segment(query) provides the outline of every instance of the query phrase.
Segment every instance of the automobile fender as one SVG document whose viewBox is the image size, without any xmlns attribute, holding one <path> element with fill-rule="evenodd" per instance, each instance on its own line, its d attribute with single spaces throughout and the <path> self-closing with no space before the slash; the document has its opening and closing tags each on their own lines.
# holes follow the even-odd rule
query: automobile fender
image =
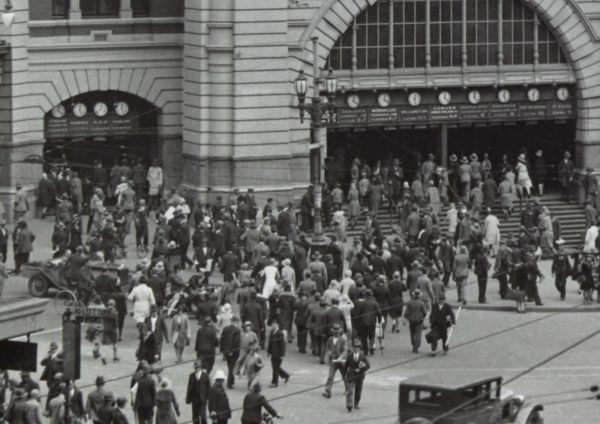
<svg viewBox="0 0 600 424">
<path fill-rule="evenodd" d="M 528 424 L 527 421 L 530 416 L 533 412 L 539 411 L 543 411 L 543 406 L 540 404 L 533 405 L 526 405 L 520 408 L 514 421 L 512 422 L 515 424 Z M 543 423 L 543 419 L 539 423 L 539 424 Z"/>
</svg>

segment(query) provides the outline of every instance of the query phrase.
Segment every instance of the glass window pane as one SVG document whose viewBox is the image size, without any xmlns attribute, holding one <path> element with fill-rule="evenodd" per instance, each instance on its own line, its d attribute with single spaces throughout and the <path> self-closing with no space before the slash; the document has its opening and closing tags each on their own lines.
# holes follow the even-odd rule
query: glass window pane
<svg viewBox="0 0 600 424">
<path fill-rule="evenodd" d="M 398 47 L 394 48 L 394 64 L 395 68 L 403 68 L 404 66 L 404 48 L 402 47 Z"/>
<path fill-rule="evenodd" d="M 378 44 L 378 26 L 374 25 L 369 25 L 367 29 L 367 46 L 377 46 Z"/>
<path fill-rule="evenodd" d="M 443 67 L 446 67 L 451 66 L 451 48 L 448 46 L 442 46 L 441 49 L 441 62 Z"/>
<path fill-rule="evenodd" d="M 534 29 L 535 23 L 533 22 L 525 22 L 524 27 L 524 41 L 529 42 L 530 42 L 534 40 Z"/>
<path fill-rule="evenodd" d="M 439 44 L 440 42 L 440 24 L 436 23 L 432 23 L 430 27 L 430 39 L 431 44 Z"/>
<path fill-rule="evenodd" d="M 52 7 L 52 16 L 55 18 L 66 18 L 68 15 L 68 7 L 69 1 L 67 0 L 53 0 Z"/>
<path fill-rule="evenodd" d="M 441 7 L 442 5 L 442 21 L 447 22 L 451 20 L 451 2 L 447 1 L 443 1 Z"/>
<path fill-rule="evenodd" d="M 397 2 L 395 3 L 394 4 L 394 22 L 402 22 L 404 21 L 403 4 L 402 2 Z"/>
<path fill-rule="evenodd" d="M 527 64 L 533 64 L 534 60 L 534 47 L 533 43 L 526 43 L 524 46 L 524 63 Z"/>
<path fill-rule="evenodd" d="M 357 46 L 366 46 L 366 27 L 362 25 L 358 25 L 357 27 L 356 36 L 357 42 Z"/>
<path fill-rule="evenodd" d="M 475 45 L 468 45 L 467 48 L 467 64 L 470 66 L 476 66 L 477 54 L 477 49 Z"/>
<path fill-rule="evenodd" d="M 351 69 L 352 67 L 352 52 L 351 48 L 343 48 L 341 51 L 341 65 L 342 69 Z"/>
<path fill-rule="evenodd" d="M 452 20 L 455 21 L 462 21 L 462 2 L 460 1 L 454 0 L 452 3 Z"/>
<path fill-rule="evenodd" d="M 405 48 L 404 57 L 404 67 L 407 68 L 414 68 L 415 66 L 415 58 L 414 60 L 415 48 L 413 47 L 407 47 Z"/>
<path fill-rule="evenodd" d="M 487 63 L 487 46 L 485 45 L 478 45 L 477 48 L 477 63 L 479 66 L 486 65 Z"/>
<path fill-rule="evenodd" d="M 415 25 L 413 24 L 406 24 L 405 27 L 405 43 L 407 46 L 410 45 L 414 45 L 415 43 L 415 34 L 414 36 Z"/>
<path fill-rule="evenodd" d="M 498 41 L 498 26 L 497 22 L 490 22 L 488 25 L 488 42 L 491 43 L 497 43 Z"/>
<path fill-rule="evenodd" d="M 515 22 L 513 26 L 514 33 L 513 34 L 513 41 L 516 42 L 522 42 L 523 40 L 523 23 L 521 22 Z"/>
<path fill-rule="evenodd" d="M 480 43 L 486 43 L 487 41 L 487 24 L 485 23 L 478 23 L 477 26 L 477 42 Z"/>
<path fill-rule="evenodd" d="M 384 47 L 380 47 L 378 53 L 379 57 L 378 64 L 377 68 L 381 69 L 385 69 L 389 67 L 389 49 Z"/>
<path fill-rule="evenodd" d="M 516 0 L 514 0 L 513 3 L 513 16 L 514 20 L 522 20 L 524 16 L 523 9 L 524 9 L 522 5 L 516 2 Z"/>
<path fill-rule="evenodd" d="M 98 3 L 98 13 L 101 15 L 110 15 L 114 16 L 118 15 L 118 11 L 119 7 L 118 6 L 119 0 L 96 0 Z"/>
<path fill-rule="evenodd" d="M 333 69 L 340 69 L 341 62 L 340 59 L 340 50 L 338 49 L 334 49 L 330 51 L 329 60 L 329 64 L 328 66 Z"/>
<path fill-rule="evenodd" d="M 549 45 L 549 63 L 555 63 L 559 62 L 559 47 L 557 43 L 552 43 L 550 44 Z"/>
<path fill-rule="evenodd" d="M 416 60 L 415 67 L 425 67 L 425 56 L 426 52 L 424 46 L 422 46 L 416 48 Z"/>
<path fill-rule="evenodd" d="M 379 1 L 381 2 L 377 3 L 379 6 L 379 22 L 388 22 L 389 20 L 389 2 L 385 2 Z"/>
<path fill-rule="evenodd" d="M 376 69 L 378 66 L 378 49 L 372 47 L 367 49 L 367 56 L 368 54 L 367 61 L 367 68 L 370 69 Z"/>
<path fill-rule="evenodd" d="M 357 48 L 357 53 L 356 51 L 357 57 L 357 68 L 360 69 L 365 69 L 366 67 L 366 49 L 364 48 Z"/>
<path fill-rule="evenodd" d="M 523 64 L 523 45 L 521 44 L 514 44 L 513 47 L 513 64 L 518 65 Z"/>
<path fill-rule="evenodd" d="M 413 2 L 409 1 L 408 0 L 405 4 L 405 8 L 404 12 L 405 16 L 405 22 L 414 22 L 414 17 L 415 19 L 414 12 L 414 6 Z"/>
<path fill-rule="evenodd" d="M 477 27 L 475 23 L 467 23 L 467 43 L 469 44 L 476 43 L 477 38 L 476 37 L 476 33 Z"/>
<path fill-rule="evenodd" d="M 417 2 L 416 3 L 416 22 L 425 22 L 426 20 L 426 5 L 424 1 L 419 1 Z"/>
<path fill-rule="evenodd" d="M 457 44 L 462 44 L 462 24 L 460 23 L 453 23 L 452 26 L 452 43 Z"/>
<path fill-rule="evenodd" d="M 447 44 L 451 43 L 451 24 L 445 23 L 443 25 L 442 23 L 441 42 L 443 44 Z"/>
<path fill-rule="evenodd" d="M 504 64 L 509 65 L 513 64 L 512 49 L 512 45 L 510 44 L 503 44 L 503 58 L 504 56 L 503 62 Z"/>
<path fill-rule="evenodd" d="M 462 47 L 460 46 L 456 46 L 456 45 L 452 47 L 452 66 L 461 66 L 462 64 Z"/>
<path fill-rule="evenodd" d="M 431 1 L 430 8 L 430 21 L 433 22 L 438 22 L 440 19 L 440 1 L 433 0 L 435 1 Z"/>
<path fill-rule="evenodd" d="M 394 45 L 397 46 L 402 45 L 404 40 L 403 33 L 404 29 L 403 25 L 394 25 Z"/>
<path fill-rule="evenodd" d="M 474 21 L 476 18 L 476 0 L 467 0 L 467 20 L 470 21 Z"/>
<path fill-rule="evenodd" d="M 547 64 L 548 62 L 548 47 L 547 43 L 540 43 L 538 47 L 539 59 L 539 63 L 543 64 Z"/>
<path fill-rule="evenodd" d="M 377 9 L 377 7 L 371 7 L 366 10 L 367 18 L 367 23 L 376 23 L 378 18 Z"/>
<path fill-rule="evenodd" d="M 149 16 L 150 12 L 150 0 L 131 0 L 131 4 L 132 12 L 134 17 L 141 16 Z"/>
<path fill-rule="evenodd" d="M 389 45 L 389 26 L 387 25 L 380 25 L 379 28 L 379 45 L 381 46 L 385 46 Z"/>
<path fill-rule="evenodd" d="M 497 0 L 488 0 L 488 20 L 491 21 L 497 21 L 498 19 L 498 4 Z"/>
<path fill-rule="evenodd" d="M 419 45 L 423 45 L 425 44 L 425 40 L 426 24 L 418 24 L 415 26 L 416 36 L 416 42 L 415 44 Z"/>
<path fill-rule="evenodd" d="M 512 0 L 502 0 L 503 4 L 502 10 L 503 14 L 503 20 L 508 20 L 512 19 L 512 7 L 513 3 Z"/>
<path fill-rule="evenodd" d="M 495 65 L 497 64 L 498 52 L 498 45 L 496 44 L 489 44 L 488 47 L 488 65 Z"/>
<path fill-rule="evenodd" d="M 487 2 L 485 1 L 481 1 L 477 2 L 477 19 L 481 21 L 485 21 L 487 18 Z"/>
<path fill-rule="evenodd" d="M 431 66 L 434 67 L 439 67 L 440 65 L 440 49 L 439 45 L 434 45 L 436 46 L 431 46 Z"/>
<path fill-rule="evenodd" d="M 503 22 L 502 26 L 503 28 L 503 32 L 502 37 L 503 39 L 503 43 L 510 42 L 508 43 L 512 42 L 513 38 L 512 29 L 512 24 L 509 22 Z"/>
<path fill-rule="evenodd" d="M 346 47 L 352 47 L 352 43 L 353 31 L 351 27 L 343 34 L 344 35 L 340 38 L 341 42 L 341 46 Z"/>
</svg>

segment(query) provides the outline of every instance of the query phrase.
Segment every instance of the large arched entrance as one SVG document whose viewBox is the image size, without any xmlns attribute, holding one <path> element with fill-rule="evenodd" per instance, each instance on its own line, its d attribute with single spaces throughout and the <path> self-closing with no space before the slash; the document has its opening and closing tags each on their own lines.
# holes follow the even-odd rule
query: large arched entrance
<svg viewBox="0 0 600 424">
<path fill-rule="evenodd" d="M 436 154 L 438 161 L 444 163 L 450 154 L 464 155 L 489 153 L 492 164 L 497 164 L 504 153 L 514 157 L 523 150 L 531 159 L 538 150 L 544 151 L 548 165 L 557 163 L 564 150 L 575 151 L 577 107 L 575 101 L 577 94 L 575 73 L 555 36 L 532 9 L 517 0 L 379 0 L 355 16 L 349 27 L 333 44 L 326 62 L 339 78 L 343 93 L 337 97 L 337 112 L 328 129 L 328 153 L 349 171 L 351 160 L 358 155 L 371 162 L 399 157 L 411 170 L 429 152 Z"/>
<path fill-rule="evenodd" d="M 49 165 L 67 166 L 86 174 L 96 161 L 101 161 L 104 167 L 111 167 L 116 160 L 126 159 L 131 162 L 141 159 L 144 165 L 148 165 L 152 158 L 160 158 L 158 140 L 158 123 L 159 109 L 150 103 L 136 96 L 116 91 L 98 91 L 81 94 L 62 102 L 46 114 L 44 131 L 46 142 L 44 146 L 44 161 Z"/>
</svg>

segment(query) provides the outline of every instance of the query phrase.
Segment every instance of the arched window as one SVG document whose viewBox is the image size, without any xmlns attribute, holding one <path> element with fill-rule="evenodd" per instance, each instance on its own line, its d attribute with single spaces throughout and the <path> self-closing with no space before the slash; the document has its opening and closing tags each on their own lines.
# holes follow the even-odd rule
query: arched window
<svg viewBox="0 0 600 424">
<path fill-rule="evenodd" d="M 557 41 L 547 27 L 538 19 L 537 15 L 518 0 L 380 0 L 356 17 L 353 24 L 338 40 L 330 52 L 329 67 L 336 70 L 478 66 L 555 64 L 567 62 Z"/>
</svg>

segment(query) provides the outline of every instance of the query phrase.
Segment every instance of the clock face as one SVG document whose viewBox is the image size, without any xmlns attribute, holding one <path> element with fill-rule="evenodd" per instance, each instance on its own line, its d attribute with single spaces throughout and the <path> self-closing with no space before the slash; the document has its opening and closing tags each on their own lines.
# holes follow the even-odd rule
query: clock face
<svg viewBox="0 0 600 424">
<path fill-rule="evenodd" d="M 447 91 L 443 91 L 438 94 L 438 99 L 439 103 L 443 105 L 447 105 L 450 103 L 451 99 L 451 94 Z"/>
<path fill-rule="evenodd" d="M 97 102 L 94 106 L 93 110 L 94 110 L 95 115 L 99 117 L 105 117 L 108 112 L 108 107 L 106 103 L 102 102 Z"/>
<path fill-rule="evenodd" d="M 506 102 L 510 101 L 510 93 L 507 89 L 503 89 L 499 91 L 497 95 L 498 100 L 502 103 L 508 103 Z"/>
<path fill-rule="evenodd" d="M 357 108 L 360 104 L 360 97 L 356 94 L 352 94 L 347 97 L 347 105 L 351 108 Z"/>
<path fill-rule="evenodd" d="M 532 102 L 536 102 L 539 100 L 540 96 L 540 91 L 536 88 L 530 88 L 527 92 L 527 96 L 530 101 Z"/>
<path fill-rule="evenodd" d="M 73 113 L 76 117 L 80 118 L 85 116 L 87 113 L 87 108 L 85 104 L 81 103 L 78 103 L 74 105 L 73 109 Z"/>
<path fill-rule="evenodd" d="M 65 116 L 66 112 L 65 107 L 62 105 L 58 105 L 54 107 L 51 112 L 53 117 L 56 118 L 62 118 Z"/>
<path fill-rule="evenodd" d="M 560 101 L 564 101 L 568 99 L 570 95 L 569 90 L 568 88 L 564 87 L 559 87 L 556 91 L 556 96 Z"/>
<path fill-rule="evenodd" d="M 117 102 L 115 106 L 115 112 L 120 116 L 124 116 L 128 114 L 129 112 L 129 106 L 126 102 L 120 101 L 121 102 Z"/>
<path fill-rule="evenodd" d="M 385 108 L 389 107 L 389 106 L 391 102 L 391 97 L 389 93 L 382 93 L 378 96 L 377 101 L 380 107 Z"/>
<path fill-rule="evenodd" d="M 416 92 L 411 92 L 408 97 L 408 101 L 411 106 L 416 106 L 420 105 L 421 101 L 421 96 L 420 94 Z"/>
<path fill-rule="evenodd" d="M 479 103 L 481 100 L 481 95 L 479 91 L 477 90 L 471 90 L 468 94 L 468 99 L 470 103 L 474 105 Z"/>
</svg>

